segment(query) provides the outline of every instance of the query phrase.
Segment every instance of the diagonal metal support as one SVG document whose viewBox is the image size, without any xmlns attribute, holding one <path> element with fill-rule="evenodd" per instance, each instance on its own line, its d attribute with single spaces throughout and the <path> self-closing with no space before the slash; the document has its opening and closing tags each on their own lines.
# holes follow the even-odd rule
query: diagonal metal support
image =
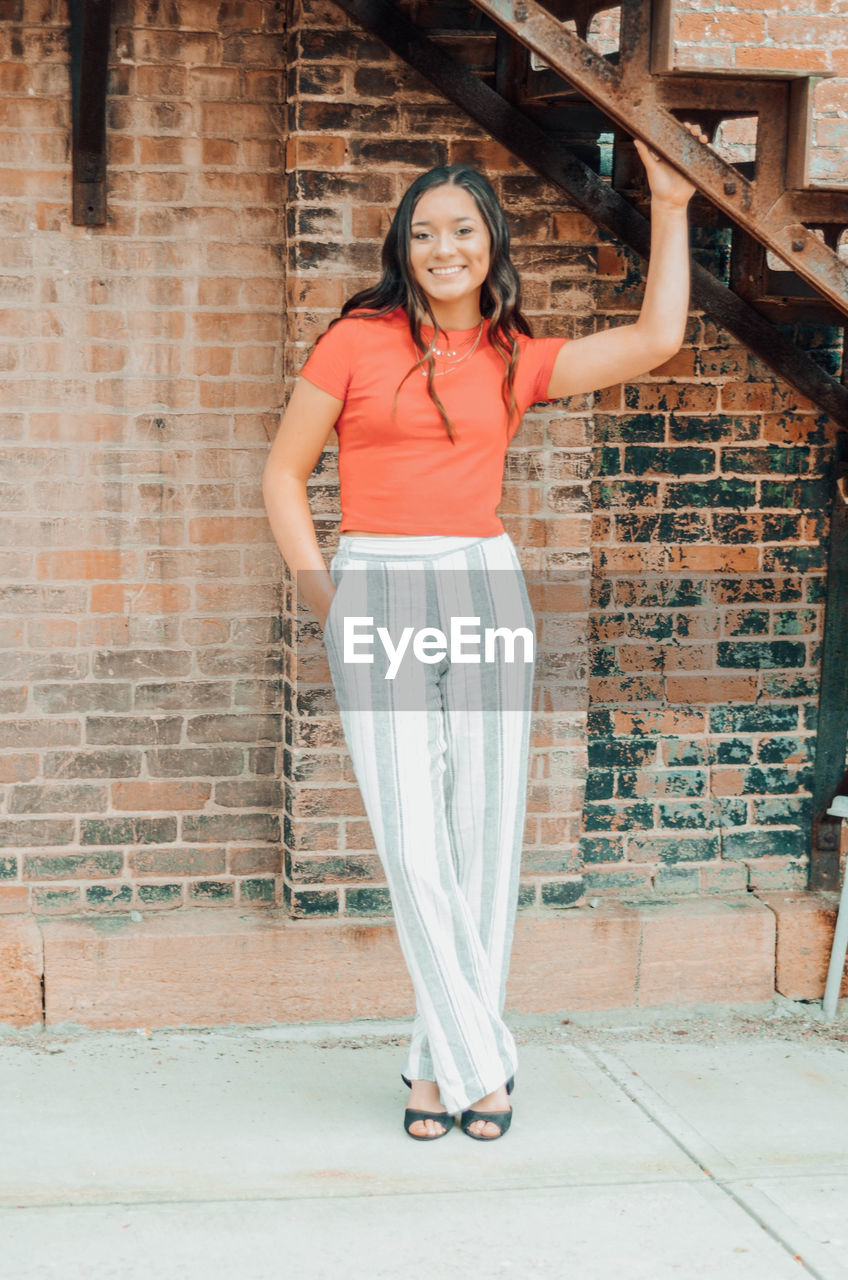
<svg viewBox="0 0 848 1280">
<path fill-rule="evenodd" d="M 530 168 L 559 187 L 578 208 L 645 259 L 649 256 L 650 223 L 605 181 L 475 75 L 455 61 L 386 0 L 335 0 L 335 4 L 412 66 Z M 696 263 L 692 264 L 692 301 L 746 345 L 772 369 L 838 421 L 848 427 L 848 389 L 785 338 L 774 326 Z M 686 129 L 682 130 L 691 142 L 695 141 Z"/>
<path fill-rule="evenodd" d="M 75 225 L 101 226 L 106 223 L 106 95 L 111 26 L 111 0 L 71 0 L 72 157 L 72 220 Z"/>
<path fill-rule="evenodd" d="M 707 145 L 697 140 L 665 106 L 655 78 L 645 73 L 635 74 L 634 66 L 623 60 L 617 67 L 570 31 L 536 0 L 471 0 L 476 7 L 544 61 L 626 131 L 641 138 L 666 159 L 689 176 L 702 192 L 741 228 L 757 238 L 839 309 L 848 314 L 848 265 L 799 220 L 793 199 L 794 191 L 785 191 L 776 204 L 772 192 L 758 190 L 757 183 L 748 180 Z M 787 120 L 785 165 L 790 183 L 805 171 L 805 161 L 790 145 L 796 131 Z M 649 26 L 649 0 L 629 0 L 628 16 Z M 810 108 L 806 97 L 800 104 L 793 99 L 796 111 Z M 846 224 L 848 220 L 848 191 L 843 197 Z M 648 48 L 649 30 L 643 43 Z"/>
</svg>

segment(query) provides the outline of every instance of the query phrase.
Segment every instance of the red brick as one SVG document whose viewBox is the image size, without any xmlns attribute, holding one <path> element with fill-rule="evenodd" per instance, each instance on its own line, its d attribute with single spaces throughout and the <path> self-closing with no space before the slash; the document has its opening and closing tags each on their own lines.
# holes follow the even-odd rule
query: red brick
<svg viewBox="0 0 848 1280">
<path fill-rule="evenodd" d="M 212 784 L 208 782 L 135 781 L 131 782 L 117 782 L 112 785 L 112 802 L 116 811 L 148 811 L 167 812 L 175 810 L 198 810 L 205 806 L 211 795 Z"/>
</svg>

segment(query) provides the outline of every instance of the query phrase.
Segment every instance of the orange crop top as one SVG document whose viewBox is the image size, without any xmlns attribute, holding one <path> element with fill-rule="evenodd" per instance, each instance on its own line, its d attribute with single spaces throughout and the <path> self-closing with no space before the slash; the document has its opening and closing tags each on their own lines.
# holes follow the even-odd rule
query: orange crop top
<svg viewBox="0 0 848 1280">
<path fill-rule="evenodd" d="M 506 448 L 528 406 L 545 399 L 556 356 L 567 338 L 532 338 L 518 333 L 519 356 L 514 385 L 518 413 L 507 435 L 507 410 L 501 392 L 505 368 L 501 355 L 488 343 L 485 329 L 475 352 L 449 372 L 436 378 L 436 390 L 454 427 L 453 443 L 427 391 L 426 377 L 418 369 L 407 378 L 398 395 L 396 415 L 392 421 L 392 401 L 399 382 L 418 358 L 403 308 L 377 319 L 345 317 L 321 338 L 301 370 L 301 376 L 345 403 L 336 422 L 342 517 L 340 529 L 425 535 L 492 536 L 504 531 L 496 510 L 501 499 Z M 473 331 L 447 331 L 450 344 L 467 342 Z M 429 342 L 434 329 L 425 326 L 422 336 Z"/>
</svg>

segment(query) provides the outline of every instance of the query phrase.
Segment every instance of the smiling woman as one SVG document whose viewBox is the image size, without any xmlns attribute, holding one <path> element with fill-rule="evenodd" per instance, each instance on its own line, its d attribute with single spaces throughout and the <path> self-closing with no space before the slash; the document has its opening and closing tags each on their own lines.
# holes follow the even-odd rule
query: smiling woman
<svg viewBox="0 0 848 1280">
<path fill-rule="evenodd" d="M 378 663 L 365 670 L 344 640 L 353 625 L 383 617 L 386 635 L 452 636 L 458 621 L 472 619 L 485 630 L 536 633 L 516 550 L 497 515 L 508 445 L 530 404 L 612 385 L 657 367 L 682 343 L 689 293 L 687 205 L 694 189 L 688 181 L 637 141 L 653 193 L 652 253 L 638 321 L 570 342 L 566 337 L 534 338 L 521 309 L 521 293 L 504 212 L 485 176 L 465 166 L 439 167 L 421 175 L 404 194 L 384 242 L 380 281 L 349 299 L 304 363 L 266 466 L 263 487 L 269 519 L 282 554 L 321 624 L 346 740 L 391 894 L 399 941 L 412 978 L 417 1011 L 402 1078 L 413 1090 L 403 1123 L 410 1136 L 424 1141 L 445 1136 L 460 1111 L 462 1130 L 474 1139 L 499 1139 L 512 1122 L 509 1101 L 517 1060 L 515 1041 L 502 1016 L 518 892 L 532 701 L 533 663 L 514 663 L 511 681 L 442 646 L 435 658 L 429 643 L 412 647 L 414 703 L 401 702 Z M 338 549 L 327 574 L 308 505 L 307 483 L 334 426 L 338 435 L 342 522 Z"/>
</svg>

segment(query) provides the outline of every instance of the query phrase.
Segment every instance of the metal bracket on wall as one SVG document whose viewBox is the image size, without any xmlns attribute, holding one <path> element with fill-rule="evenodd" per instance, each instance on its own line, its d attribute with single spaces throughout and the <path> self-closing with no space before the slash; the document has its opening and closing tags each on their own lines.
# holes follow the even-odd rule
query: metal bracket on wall
<svg viewBox="0 0 848 1280">
<path fill-rule="evenodd" d="M 813 822 L 810 876 L 810 889 L 837 889 L 839 885 L 841 819 L 828 815 L 827 810 L 834 796 L 845 784 L 846 746 L 848 739 L 848 591 L 848 433 L 840 432 L 837 438 L 828 563 L 813 793 Z"/>
<path fill-rule="evenodd" d="M 111 0 L 71 0 L 71 21 L 70 32 L 72 100 L 72 221 L 74 225 L 95 226 L 106 224 L 106 95 L 111 26 Z"/>
</svg>

